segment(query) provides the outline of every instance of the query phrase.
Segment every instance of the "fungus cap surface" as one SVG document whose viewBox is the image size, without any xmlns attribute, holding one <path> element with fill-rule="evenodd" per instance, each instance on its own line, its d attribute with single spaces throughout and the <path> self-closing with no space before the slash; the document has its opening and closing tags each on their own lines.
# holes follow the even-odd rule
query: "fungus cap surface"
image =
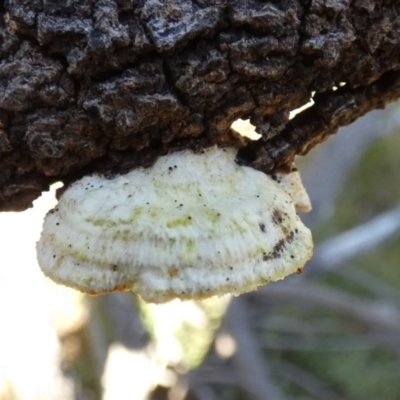
<svg viewBox="0 0 400 400">
<path fill-rule="evenodd" d="M 235 162 L 236 150 L 213 147 L 199 154 L 186 150 L 161 157 L 151 168 L 140 168 L 112 179 L 96 176 L 85 177 L 71 185 L 62 195 L 57 207 L 46 215 L 42 234 L 37 246 L 38 261 L 44 273 L 55 281 L 91 294 L 99 294 L 119 290 L 132 290 L 148 301 L 159 303 L 175 298 L 198 299 L 228 293 L 238 294 L 256 289 L 260 285 L 281 279 L 303 267 L 312 254 L 311 233 L 298 218 L 293 201 L 287 192 L 269 176 L 250 167 L 240 166 Z"/>
<path fill-rule="evenodd" d="M 291 173 L 280 173 L 276 174 L 276 179 L 279 184 L 286 190 L 291 197 L 294 203 L 296 209 L 303 212 L 307 212 L 311 211 L 312 207 L 310 199 L 308 194 L 302 182 L 300 174 L 293 163 L 293 169 Z"/>
</svg>

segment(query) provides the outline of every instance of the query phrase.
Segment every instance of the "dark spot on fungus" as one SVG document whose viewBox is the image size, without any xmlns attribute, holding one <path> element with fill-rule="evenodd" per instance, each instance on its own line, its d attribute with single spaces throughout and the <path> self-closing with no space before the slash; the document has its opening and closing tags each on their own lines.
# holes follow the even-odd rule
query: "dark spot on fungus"
<svg viewBox="0 0 400 400">
<path fill-rule="evenodd" d="M 57 222 L 56 224 L 57 226 L 61 224 Z"/>
<path fill-rule="evenodd" d="M 56 255 L 53 255 L 53 258 L 56 258 Z"/>
<path fill-rule="evenodd" d="M 264 223 L 260 223 L 259 226 L 261 231 L 264 233 L 266 232 L 265 225 Z"/>
<path fill-rule="evenodd" d="M 172 171 L 174 169 L 171 167 L 169 167 L 169 170 Z"/>
<path fill-rule="evenodd" d="M 274 259 L 279 258 L 282 251 L 285 247 L 286 243 L 290 244 L 293 240 L 294 234 L 295 233 L 291 232 L 284 238 L 277 242 L 277 243 L 273 248 L 272 252 L 270 252 L 267 256 L 264 252 L 263 259 L 263 261 L 268 261 Z"/>
<path fill-rule="evenodd" d="M 275 225 L 277 225 L 281 224 L 283 220 L 282 215 L 282 214 L 278 209 L 274 209 L 273 213 L 272 214 L 272 220 Z"/>
<path fill-rule="evenodd" d="M 112 268 L 113 271 L 116 271 L 117 269 L 117 265 L 113 265 Z"/>
<path fill-rule="evenodd" d="M 292 172 L 298 171 L 298 168 L 297 167 L 293 167 L 292 170 Z"/>
</svg>

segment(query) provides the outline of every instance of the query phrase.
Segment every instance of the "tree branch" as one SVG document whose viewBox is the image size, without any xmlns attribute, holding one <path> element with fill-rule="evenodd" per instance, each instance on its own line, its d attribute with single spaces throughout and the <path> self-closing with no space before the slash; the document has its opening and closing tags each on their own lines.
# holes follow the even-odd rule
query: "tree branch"
<svg viewBox="0 0 400 400">
<path fill-rule="evenodd" d="M 249 118 L 264 138 L 241 153 L 242 161 L 266 172 L 288 167 L 295 154 L 303 154 L 338 129 L 373 108 L 379 108 L 399 97 L 400 43 L 399 5 L 397 1 L 312 2 L 296 0 L 258 2 L 254 0 L 145 0 L 138 2 L 123 0 L 84 0 L 61 3 L 7 1 L 0 10 L 0 210 L 23 210 L 53 182 L 60 180 L 67 184 L 85 174 L 96 172 L 110 174 L 120 173 L 139 166 L 147 166 L 161 154 L 184 147 L 198 148 L 226 140 L 232 122 L 238 118 Z M 316 92 L 315 105 L 289 121 L 288 113 L 309 101 L 312 91 Z M 341 82 L 347 83 L 335 92 L 331 89 Z"/>
<path fill-rule="evenodd" d="M 400 207 L 397 207 L 376 217 L 369 221 L 324 242 L 316 247 L 312 260 L 308 263 L 304 273 L 305 277 L 313 276 L 328 271 L 352 258 L 370 251 L 399 237 L 400 235 Z"/>
<path fill-rule="evenodd" d="M 258 348 L 258 342 L 251 330 L 251 326 L 245 301 L 241 298 L 234 298 L 229 306 L 225 320 L 227 328 L 234 338 L 237 344 L 237 350 L 234 356 L 234 361 L 236 368 L 239 381 L 242 387 L 251 395 L 253 400 L 264 400 L 269 399 L 278 400 L 283 398 L 280 391 L 271 378 L 271 374 L 267 367 Z"/>
<path fill-rule="evenodd" d="M 400 312 L 396 307 L 389 303 L 360 299 L 360 298 L 341 291 L 313 283 L 308 282 L 301 285 L 288 284 L 286 281 L 285 284 L 276 283 L 265 287 L 249 296 L 256 296 L 260 300 L 268 300 L 269 303 L 289 301 L 294 304 L 303 303 L 316 304 L 320 307 L 325 307 L 337 312 L 345 314 L 369 326 L 373 330 L 385 330 L 397 333 L 400 333 Z"/>
</svg>

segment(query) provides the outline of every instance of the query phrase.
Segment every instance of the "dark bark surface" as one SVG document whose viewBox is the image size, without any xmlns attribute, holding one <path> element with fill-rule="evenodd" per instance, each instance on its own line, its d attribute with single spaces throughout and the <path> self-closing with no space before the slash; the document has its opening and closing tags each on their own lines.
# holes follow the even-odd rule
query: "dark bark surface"
<svg viewBox="0 0 400 400">
<path fill-rule="evenodd" d="M 296 154 L 304 154 L 313 146 L 369 110 L 382 107 L 400 96 L 400 3 L 396 0 L 286 0 L 280 1 L 230 0 L 6 0 L 0 9 L 0 210 L 23 210 L 53 182 L 61 180 L 67 183 L 87 173 L 96 172 L 111 174 L 126 171 L 139 165 L 148 165 L 159 155 L 183 146 L 199 147 L 225 140 L 232 122 L 238 118 L 249 118 L 263 138 L 240 151 L 241 161 L 267 172 L 288 166 Z M 315 105 L 289 121 L 289 112 L 307 103 L 314 91 Z"/>
</svg>

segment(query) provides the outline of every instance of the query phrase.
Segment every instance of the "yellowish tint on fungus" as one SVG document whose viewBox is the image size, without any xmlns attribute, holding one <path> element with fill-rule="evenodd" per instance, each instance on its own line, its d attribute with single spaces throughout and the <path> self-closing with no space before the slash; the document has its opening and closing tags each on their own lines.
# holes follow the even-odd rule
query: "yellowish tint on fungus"
<svg viewBox="0 0 400 400">
<path fill-rule="evenodd" d="M 45 219 L 42 235 L 37 245 L 38 260 L 43 272 L 55 281 L 91 294 L 99 294 L 120 290 L 133 290 L 146 301 L 160 303 L 176 298 L 185 299 L 200 299 L 228 293 L 238 294 L 250 291 L 271 281 L 279 280 L 301 269 L 312 254 L 313 245 L 310 231 L 303 225 L 296 213 L 295 205 L 287 189 L 269 176 L 252 168 L 238 165 L 235 161 L 237 149 L 212 147 L 199 154 L 186 150 L 163 156 L 151 168 L 139 168 L 109 180 L 97 175 L 85 177 L 71 185 L 63 194 L 56 208 L 49 212 Z"/>
</svg>

